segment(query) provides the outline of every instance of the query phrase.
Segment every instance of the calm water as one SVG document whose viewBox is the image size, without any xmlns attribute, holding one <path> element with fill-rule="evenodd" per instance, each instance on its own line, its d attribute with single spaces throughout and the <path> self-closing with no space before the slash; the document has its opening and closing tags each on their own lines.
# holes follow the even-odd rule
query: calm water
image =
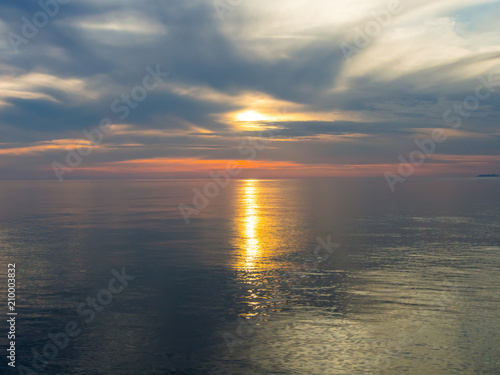
<svg viewBox="0 0 500 375">
<path fill-rule="evenodd" d="M 500 179 L 473 179 L 469 180 L 408 181 L 392 195 L 383 180 L 233 181 L 186 225 L 178 209 L 179 203 L 192 204 L 193 188 L 203 189 L 207 181 L 132 181 L 0 182 L 0 235 L 1 283 L 5 286 L 6 264 L 16 262 L 18 279 L 17 364 L 32 367 L 33 349 L 40 354 L 49 340 L 48 334 L 62 332 L 68 321 L 77 322 L 81 330 L 40 373 L 49 374 L 477 374 L 500 374 L 500 233 Z M 108 286 L 113 269 L 121 272 L 122 268 L 135 278 L 86 324 L 87 315 L 79 315 L 76 308 Z M 338 244 L 325 261 L 313 262 L 320 240 Z M 15 373 L 2 360 L 2 372 Z"/>
</svg>

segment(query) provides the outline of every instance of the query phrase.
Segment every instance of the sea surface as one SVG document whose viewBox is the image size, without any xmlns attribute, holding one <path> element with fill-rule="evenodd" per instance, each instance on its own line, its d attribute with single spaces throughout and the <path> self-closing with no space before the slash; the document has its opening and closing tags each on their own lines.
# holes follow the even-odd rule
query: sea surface
<svg viewBox="0 0 500 375">
<path fill-rule="evenodd" d="M 135 181 L 0 181 L 0 283 L 6 289 L 7 264 L 16 263 L 16 368 L 9 368 L 3 350 L 1 374 L 17 374 L 21 365 L 39 374 L 117 375 L 158 374 L 308 374 L 419 374 L 500 374 L 500 178 L 408 180 L 393 193 L 382 179 L 234 180 L 219 188 L 207 180 Z M 211 198 L 197 198 L 199 209 L 193 206 L 193 198 L 206 190 Z M 1 340 L 4 346 L 8 326 L 3 318 Z M 6 293 L 2 293 L 1 312 L 7 314 Z M 178 205 L 191 215 L 185 221 Z M 65 335 L 68 324 L 73 337 Z"/>
</svg>

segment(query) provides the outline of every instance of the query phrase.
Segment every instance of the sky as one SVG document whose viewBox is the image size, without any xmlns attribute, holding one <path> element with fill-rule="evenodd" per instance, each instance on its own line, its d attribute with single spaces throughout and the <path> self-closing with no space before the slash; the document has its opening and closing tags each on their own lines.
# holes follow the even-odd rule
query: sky
<svg viewBox="0 0 500 375">
<path fill-rule="evenodd" d="M 405 164 L 412 176 L 469 176 L 500 172 L 500 2 L 488 0 L 351 0 L 270 0 L 191 0 L 187 1 L 133 0 L 45 0 L 29 2 L 3 0 L 0 9 L 0 179 L 161 178 L 209 178 L 210 174 L 238 167 L 237 178 L 271 178 L 349 176 L 383 177 L 387 172 L 400 177 Z"/>
</svg>

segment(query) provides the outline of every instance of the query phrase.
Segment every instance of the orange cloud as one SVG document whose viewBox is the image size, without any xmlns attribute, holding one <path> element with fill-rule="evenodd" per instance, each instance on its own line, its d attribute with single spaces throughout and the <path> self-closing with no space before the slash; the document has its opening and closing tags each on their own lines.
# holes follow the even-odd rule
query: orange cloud
<svg viewBox="0 0 500 375">
<path fill-rule="evenodd" d="M 82 177 L 135 177 L 168 178 L 174 176 L 192 176 L 198 178 L 208 178 L 211 171 L 216 172 L 228 169 L 242 169 L 236 177 L 246 178 L 250 177 L 263 178 L 321 177 L 338 176 L 371 176 L 382 175 L 384 171 L 394 166 L 385 164 L 359 165 L 305 164 L 283 161 L 260 161 L 238 160 L 210 160 L 191 158 L 157 158 L 155 159 L 146 159 L 112 162 L 89 166 L 83 166 L 75 169 L 75 175 Z"/>
<path fill-rule="evenodd" d="M 153 158 L 111 162 L 89 165 L 83 165 L 74 169 L 73 177 L 82 178 L 210 178 L 209 172 L 242 169 L 233 178 L 292 178 L 315 177 L 378 177 L 383 178 L 385 172 L 397 173 L 400 163 L 380 164 L 305 164 L 288 161 L 281 161 L 217 160 L 190 158 Z M 474 176 L 480 173 L 495 172 L 495 166 L 499 166 L 500 156 L 478 156 L 432 155 L 422 164 L 414 166 L 413 176 L 446 176 L 465 175 Z"/>
<path fill-rule="evenodd" d="M 15 155 L 13 156 L 30 155 L 55 150 L 75 149 L 82 146 L 87 146 L 91 145 L 91 142 L 87 140 L 69 139 L 60 139 L 62 140 L 57 140 L 41 142 L 34 143 L 34 145 L 30 146 L 11 148 L 0 149 L 0 155 Z"/>
<path fill-rule="evenodd" d="M 459 162 L 481 163 L 494 162 L 500 162 L 500 156 L 494 155 L 439 155 L 438 154 L 429 156 L 429 159 L 446 161 Z"/>
</svg>

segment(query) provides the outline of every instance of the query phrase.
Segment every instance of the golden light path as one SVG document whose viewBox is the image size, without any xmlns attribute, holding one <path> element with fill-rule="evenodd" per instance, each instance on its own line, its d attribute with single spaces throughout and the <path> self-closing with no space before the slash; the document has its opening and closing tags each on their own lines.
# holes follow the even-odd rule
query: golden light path
<svg viewBox="0 0 500 375">
<path fill-rule="evenodd" d="M 254 269 L 257 260 L 262 252 L 262 246 L 260 236 L 260 231 L 262 224 L 262 218 L 259 212 L 261 208 L 259 204 L 259 189 L 257 180 L 246 180 L 242 188 L 241 197 L 241 214 L 239 222 L 239 231 L 243 238 L 242 251 L 244 248 L 245 253 L 240 255 L 242 263 L 238 263 L 246 269 Z"/>
</svg>

